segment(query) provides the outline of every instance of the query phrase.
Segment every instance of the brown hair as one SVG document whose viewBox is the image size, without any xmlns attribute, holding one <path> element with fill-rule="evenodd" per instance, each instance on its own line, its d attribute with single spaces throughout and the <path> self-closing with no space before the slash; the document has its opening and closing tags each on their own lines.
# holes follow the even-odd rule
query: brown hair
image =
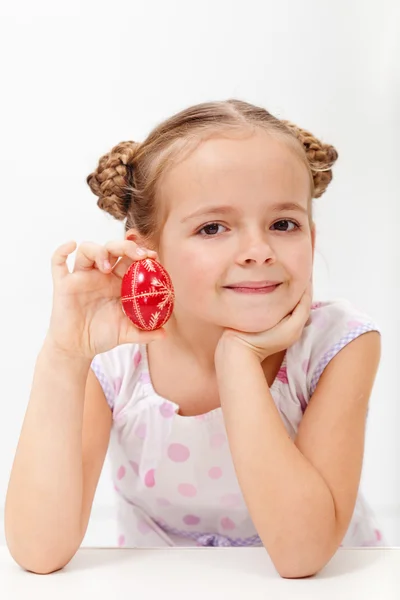
<svg viewBox="0 0 400 600">
<path fill-rule="evenodd" d="M 323 143 L 308 132 L 287 121 L 276 118 L 263 108 L 238 100 L 229 100 L 195 105 L 178 113 L 155 127 L 143 143 L 129 141 L 120 143 L 109 152 L 100 158 L 97 169 L 86 178 L 93 193 L 98 196 L 98 206 L 120 221 L 126 218 L 125 229 L 135 228 L 145 240 L 153 240 L 158 237 L 160 229 L 160 212 L 157 202 L 157 192 L 161 177 L 180 155 L 191 150 L 208 136 L 219 133 L 256 128 L 263 128 L 272 134 L 276 134 L 288 143 L 307 167 L 310 178 L 310 199 L 320 197 L 325 191 L 332 178 L 332 167 L 339 155 L 333 146 Z"/>
</svg>

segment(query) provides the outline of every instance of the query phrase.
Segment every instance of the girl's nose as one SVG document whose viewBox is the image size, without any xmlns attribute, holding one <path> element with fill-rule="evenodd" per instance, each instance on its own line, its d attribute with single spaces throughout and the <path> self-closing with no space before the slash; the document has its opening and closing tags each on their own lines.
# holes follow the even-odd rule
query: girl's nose
<svg viewBox="0 0 400 600">
<path fill-rule="evenodd" d="M 240 264 L 248 264 L 253 263 L 257 264 L 272 263 L 276 261 L 275 253 L 268 240 L 266 235 L 263 236 L 259 235 L 252 235 L 242 241 L 240 250 L 237 259 Z"/>
</svg>

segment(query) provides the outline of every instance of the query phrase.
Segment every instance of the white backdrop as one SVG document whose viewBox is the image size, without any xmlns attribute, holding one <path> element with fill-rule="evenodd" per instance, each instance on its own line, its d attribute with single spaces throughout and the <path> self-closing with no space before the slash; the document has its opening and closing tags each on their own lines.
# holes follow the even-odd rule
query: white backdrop
<svg viewBox="0 0 400 600">
<path fill-rule="evenodd" d="M 118 142 L 129 139 L 142 140 L 152 126 L 175 111 L 201 101 L 234 97 L 263 105 L 275 115 L 293 121 L 336 147 L 340 155 L 328 193 L 314 203 L 318 235 L 315 269 L 315 299 L 346 296 L 380 323 L 383 336 L 382 362 L 371 400 L 362 485 L 390 544 L 400 545 L 400 473 L 397 466 L 400 450 L 399 423 L 399 278 L 398 260 L 400 88 L 399 67 L 400 10 L 398 0 L 381 0 L 378 4 L 361 0 L 326 1 L 316 0 L 177 1 L 120 1 L 0 2 L 0 39 L 1 73 L 0 119 L 1 218 L 0 222 L 1 328 L 0 511 L 4 505 L 9 474 L 29 394 L 35 359 L 46 331 L 51 305 L 50 257 L 56 246 L 67 240 L 104 242 L 123 235 L 123 226 L 100 211 L 85 181 L 100 156 Z M 106 465 L 101 478 L 85 543 L 97 545 L 113 544 L 113 495 Z M 1 527 L 0 543 L 5 543 Z"/>
</svg>

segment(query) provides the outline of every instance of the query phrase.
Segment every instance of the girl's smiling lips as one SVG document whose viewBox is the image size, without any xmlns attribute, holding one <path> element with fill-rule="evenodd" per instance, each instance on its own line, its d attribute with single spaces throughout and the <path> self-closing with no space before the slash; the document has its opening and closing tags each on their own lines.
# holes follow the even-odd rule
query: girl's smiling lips
<svg viewBox="0 0 400 600">
<path fill-rule="evenodd" d="M 229 286 L 225 286 L 226 289 L 230 289 L 236 292 L 241 293 L 254 293 L 258 294 L 263 293 L 271 293 L 277 289 L 282 282 L 276 281 L 244 281 L 242 282 L 236 283 Z"/>
<path fill-rule="evenodd" d="M 282 282 L 278 281 L 272 281 L 265 280 L 261 281 L 244 281 L 236 283 L 224 287 L 233 288 L 251 288 L 253 289 L 269 287 L 278 285 Z"/>
</svg>

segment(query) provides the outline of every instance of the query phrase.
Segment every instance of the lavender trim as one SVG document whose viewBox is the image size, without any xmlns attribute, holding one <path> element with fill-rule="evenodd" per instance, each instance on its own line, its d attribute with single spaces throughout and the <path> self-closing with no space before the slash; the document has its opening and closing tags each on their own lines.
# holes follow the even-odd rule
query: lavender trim
<svg viewBox="0 0 400 600">
<path fill-rule="evenodd" d="M 112 411 L 114 406 L 115 393 L 107 378 L 105 376 L 99 365 L 98 365 L 95 357 L 91 363 L 91 367 L 99 382 L 102 388 L 108 404 Z"/>
<path fill-rule="evenodd" d="M 262 542 L 257 534 L 247 538 L 236 538 L 236 539 L 214 533 L 189 532 L 170 527 L 164 523 L 161 523 L 155 520 L 158 526 L 166 533 L 190 539 L 197 542 L 201 546 L 228 547 L 241 547 L 262 546 Z"/>
<path fill-rule="evenodd" d="M 367 332 L 376 330 L 376 328 L 371 322 L 357 327 L 349 332 L 343 337 L 326 352 L 318 364 L 311 379 L 310 388 L 310 397 L 314 392 L 320 377 L 329 362 L 340 350 L 354 339 Z"/>
</svg>

